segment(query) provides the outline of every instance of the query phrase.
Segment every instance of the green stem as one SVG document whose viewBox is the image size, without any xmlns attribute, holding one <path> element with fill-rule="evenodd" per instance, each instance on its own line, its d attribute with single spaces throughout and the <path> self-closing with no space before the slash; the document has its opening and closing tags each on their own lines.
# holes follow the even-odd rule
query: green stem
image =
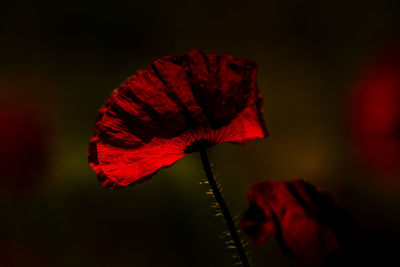
<svg viewBox="0 0 400 267">
<path fill-rule="evenodd" d="M 238 234 L 233 220 L 231 214 L 221 193 L 217 185 L 213 175 L 211 167 L 209 162 L 207 152 L 205 147 L 200 150 L 200 154 L 203 166 L 205 172 L 210 186 L 213 192 L 215 198 L 218 203 L 225 220 L 238 254 L 243 266 L 244 267 L 250 267 L 250 265 Z"/>
</svg>

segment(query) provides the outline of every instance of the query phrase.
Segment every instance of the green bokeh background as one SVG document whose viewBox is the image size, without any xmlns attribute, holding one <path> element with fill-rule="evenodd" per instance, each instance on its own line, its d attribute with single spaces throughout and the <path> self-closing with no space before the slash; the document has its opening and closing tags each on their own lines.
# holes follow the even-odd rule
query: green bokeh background
<svg viewBox="0 0 400 267">
<path fill-rule="evenodd" d="M 253 59 L 259 63 L 258 83 L 264 98 L 265 119 L 271 135 L 268 139 L 258 140 L 246 146 L 221 144 L 210 149 L 216 172 L 225 188 L 224 194 L 233 213 L 241 215 L 247 207 L 246 192 L 255 182 L 267 179 L 287 180 L 301 177 L 332 193 L 341 205 L 351 212 L 360 223 L 360 241 L 353 251 L 360 263 L 397 260 L 400 214 L 399 187 L 386 184 L 356 158 L 349 140 L 348 97 L 361 69 L 368 60 L 369 55 L 384 43 L 399 34 L 399 4 L 395 1 L 302 1 L 298 0 L 272 1 L 205 1 L 33 1 L 29 2 L 3 1 L 0 10 L 0 80 L 3 92 L 11 90 L 9 85 L 24 82 L 24 88 L 11 89 L 33 94 L 43 103 L 50 134 L 49 164 L 40 185 L 32 192 L 22 194 L 2 192 L 0 230 L 1 245 L 0 266 L 118 266 L 232 266 L 231 254 L 219 237 L 224 223 L 215 217 L 205 193 L 207 187 L 198 184 L 202 175 L 199 155 L 188 155 L 170 168 L 162 170 L 152 179 L 142 184 L 115 192 L 101 187 L 87 162 L 87 148 L 92 132 L 97 111 L 114 88 L 129 76 L 161 56 L 185 52 L 197 48 L 210 52 L 224 52 L 246 59 Z M 282 252 L 275 240 L 271 239 L 264 247 L 250 246 L 257 266 L 294 266 Z M 5 258 L 12 259 L 13 265 L 2 263 Z"/>
</svg>

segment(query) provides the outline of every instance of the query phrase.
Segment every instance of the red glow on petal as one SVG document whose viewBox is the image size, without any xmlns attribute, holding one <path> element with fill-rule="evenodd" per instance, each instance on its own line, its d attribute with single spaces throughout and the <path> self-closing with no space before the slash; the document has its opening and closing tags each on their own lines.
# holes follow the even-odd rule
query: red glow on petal
<svg viewBox="0 0 400 267">
<path fill-rule="evenodd" d="M 89 146 L 89 161 L 104 186 L 111 188 L 124 187 L 141 182 L 151 177 L 161 168 L 170 166 L 186 154 L 195 151 L 200 145 L 209 146 L 224 142 L 230 142 L 238 144 L 246 144 L 257 138 L 262 138 L 268 135 L 262 112 L 263 101 L 256 82 L 257 67 L 254 62 L 235 58 L 226 54 L 207 54 L 198 50 L 194 50 L 189 53 L 175 56 L 167 56 L 153 62 L 145 69 L 131 77 L 112 93 L 98 114 L 94 133 Z"/>
<path fill-rule="evenodd" d="M 316 188 L 309 183 L 302 180 L 295 180 L 291 181 L 264 181 L 256 184 L 249 190 L 248 195 L 250 207 L 243 217 L 242 222 L 242 227 L 244 231 L 257 245 L 263 245 L 270 236 L 275 235 L 285 252 L 303 266 L 318 266 L 333 253 L 341 250 L 354 227 L 354 223 L 350 216 L 338 206 L 329 194 Z"/>
</svg>

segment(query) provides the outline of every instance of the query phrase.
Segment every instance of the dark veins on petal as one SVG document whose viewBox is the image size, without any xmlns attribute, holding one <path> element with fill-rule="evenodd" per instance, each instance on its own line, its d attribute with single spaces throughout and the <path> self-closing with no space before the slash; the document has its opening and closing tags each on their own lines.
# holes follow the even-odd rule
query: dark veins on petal
<svg viewBox="0 0 400 267">
<path fill-rule="evenodd" d="M 199 125 L 195 118 L 185 104 L 179 97 L 172 87 L 170 83 L 165 80 L 163 76 L 154 64 L 151 64 L 151 68 L 155 74 L 158 79 L 163 83 L 166 89 L 165 92 L 167 95 L 179 108 L 180 109 L 179 114 L 183 117 L 186 124 L 186 127 L 190 128 L 195 127 Z M 180 134 L 180 131 L 179 133 L 176 134 Z"/>
<path fill-rule="evenodd" d="M 227 124 L 243 110 L 247 103 L 249 97 L 252 92 L 250 89 L 252 81 L 251 76 L 254 65 L 240 66 L 234 63 L 228 61 L 226 57 L 216 56 L 214 64 L 208 65 L 209 73 L 208 80 L 205 80 L 198 76 L 196 72 L 192 68 L 188 70 L 189 77 L 192 77 L 190 83 L 195 97 L 198 103 L 203 110 L 207 118 L 210 125 L 213 129 L 217 129 Z M 232 71 L 225 74 L 219 72 L 226 68 Z"/>
<path fill-rule="evenodd" d="M 154 109 L 150 103 L 142 101 L 135 93 L 128 89 L 126 89 L 121 92 L 119 96 L 133 103 L 140 105 L 142 110 L 151 118 L 148 122 L 139 117 L 133 115 L 128 111 L 116 103 L 111 103 L 109 107 L 114 117 L 122 121 L 125 129 L 147 143 L 154 137 L 163 137 L 170 138 L 175 137 L 178 133 L 176 130 L 180 128 L 173 115 L 163 114 Z M 176 126 L 176 128 L 170 126 L 172 125 Z"/>
<path fill-rule="evenodd" d="M 179 135 L 188 129 L 207 124 L 213 129 L 218 129 L 230 123 L 246 106 L 250 95 L 255 92 L 255 77 L 251 77 L 254 73 L 255 63 L 249 62 L 244 63 L 241 61 L 236 64 L 230 56 L 224 55 L 207 56 L 202 52 L 195 51 L 190 57 L 186 55 L 172 56 L 155 61 L 145 70 L 129 79 L 119 88 L 119 92 L 114 101 L 108 103 L 108 115 L 122 122 L 121 126 L 147 144 L 154 137 L 158 137 L 170 139 Z M 140 90 L 155 91 L 162 91 L 176 107 L 163 112 L 157 111 L 155 107 L 156 103 L 152 98 L 142 99 L 135 92 L 137 84 L 132 84 L 132 81 L 141 79 L 145 80 L 147 87 Z M 136 148 L 139 144 L 130 144 L 123 138 L 119 139 L 110 128 L 105 128 L 101 134 L 101 138 L 104 143 L 123 148 Z M 196 102 L 189 104 L 199 106 L 206 118 L 194 114 L 178 95 L 178 91 L 183 95 L 188 94 L 193 95 Z M 118 100 L 138 105 L 149 118 L 145 118 L 133 115 L 127 106 L 122 107 Z M 172 71 L 185 76 L 179 78 L 175 77 Z M 158 85 L 150 86 L 155 80 L 160 81 Z"/>
</svg>

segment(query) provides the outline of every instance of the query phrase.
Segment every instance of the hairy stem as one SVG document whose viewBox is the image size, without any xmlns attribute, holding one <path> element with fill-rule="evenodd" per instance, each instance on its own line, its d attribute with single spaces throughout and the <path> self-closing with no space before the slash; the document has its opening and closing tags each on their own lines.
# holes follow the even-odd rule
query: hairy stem
<svg viewBox="0 0 400 267">
<path fill-rule="evenodd" d="M 238 234 L 233 220 L 231 214 L 221 193 L 217 185 L 213 175 L 211 167 L 209 162 L 207 152 L 205 147 L 200 150 L 200 154 L 203 166 L 205 172 L 210 186 L 213 192 L 215 198 L 218 203 L 225 220 L 234 244 L 237 250 L 237 252 L 242 263 L 243 267 L 249 267 L 250 265 Z"/>
</svg>

